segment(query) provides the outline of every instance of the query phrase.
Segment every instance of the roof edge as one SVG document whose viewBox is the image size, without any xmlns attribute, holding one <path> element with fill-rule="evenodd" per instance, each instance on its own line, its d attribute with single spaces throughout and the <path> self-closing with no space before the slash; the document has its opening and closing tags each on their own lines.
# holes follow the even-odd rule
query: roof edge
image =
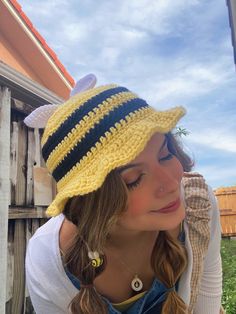
<svg viewBox="0 0 236 314">
<path fill-rule="evenodd" d="M 59 104 L 64 102 L 65 100 L 59 97 L 51 91 L 38 83 L 30 79 L 14 69 L 6 64 L 4 62 L 0 61 L 0 79 L 1 77 L 4 79 L 20 87 L 26 91 L 49 103 L 55 104 Z"/>
<path fill-rule="evenodd" d="M 15 0 L 2 0 L 5 5 L 14 12 L 20 20 L 22 25 L 26 30 L 28 35 L 31 36 L 31 39 L 34 39 L 37 43 L 38 48 L 43 50 L 45 57 L 47 57 L 49 62 L 55 69 L 64 79 L 67 83 L 65 84 L 70 88 L 72 88 L 75 84 L 75 82 L 73 78 L 65 68 L 58 58 L 56 54 L 49 46 L 46 42 L 45 40 L 36 29 L 33 25 L 29 18 L 27 16 L 22 9 L 22 8 L 19 3 Z"/>
</svg>

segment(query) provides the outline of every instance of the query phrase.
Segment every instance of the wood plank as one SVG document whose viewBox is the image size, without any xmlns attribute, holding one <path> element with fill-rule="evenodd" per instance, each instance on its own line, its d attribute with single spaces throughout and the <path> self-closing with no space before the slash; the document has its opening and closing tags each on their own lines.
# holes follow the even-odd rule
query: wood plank
<svg viewBox="0 0 236 314">
<path fill-rule="evenodd" d="M 236 215 L 235 213 L 232 215 L 221 215 L 220 218 L 222 231 L 222 235 L 225 236 L 232 236 L 236 235 Z"/>
<path fill-rule="evenodd" d="M 236 211 L 236 187 L 231 187 L 233 188 L 225 188 L 223 192 L 221 193 L 217 193 L 216 191 L 216 195 L 220 210 L 221 209 L 231 209 L 235 211 Z"/>
<path fill-rule="evenodd" d="M 14 279 L 13 286 L 12 309 L 12 313 L 23 313 L 24 305 L 25 282 L 25 263 L 24 265 L 25 259 L 25 221 L 22 219 L 20 219 L 15 221 L 14 244 Z"/>
<path fill-rule="evenodd" d="M 11 205 L 24 205 L 26 200 L 26 179 L 27 167 L 26 163 L 27 141 L 27 131 L 25 126 L 22 121 L 13 121 L 11 127 L 11 166 L 10 170 L 11 190 Z M 18 119 L 15 115 L 14 119 Z"/>
<path fill-rule="evenodd" d="M 32 304 L 30 299 L 29 294 L 27 287 L 27 285 L 25 285 L 25 292 L 24 309 L 24 313 L 26 314 L 30 314 L 34 313 L 33 310 Z M 26 226 L 26 234 L 25 232 L 26 238 L 26 248 L 27 250 L 28 243 L 33 234 L 32 231 L 32 219 L 27 219 L 25 220 Z"/>
<path fill-rule="evenodd" d="M 35 107 L 32 106 L 19 100 L 12 98 L 11 101 L 11 108 L 20 112 L 26 115 L 30 114 L 34 109 L 35 111 Z"/>
<path fill-rule="evenodd" d="M 27 166 L 26 162 L 27 148 L 27 131 L 26 127 L 23 122 L 24 121 L 19 121 L 18 124 L 18 150 L 17 171 L 17 175 L 16 196 L 16 205 L 25 205 L 26 201 L 26 176 L 27 170 L 26 172 Z"/>
<path fill-rule="evenodd" d="M 222 212 L 224 213 L 220 213 L 220 216 L 235 216 L 236 218 L 236 212 L 224 212 L 226 213 Z"/>
<path fill-rule="evenodd" d="M 14 221 L 9 220 L 8 227 L 8 246 L 7 265 L 7 281 L 6 300 L 7 302 L 11 300 L 13 295 L 13 289 L 14 269 L 14 229 L 15 225 Z"/>
<path fill-rule="evenodd" d="M 27 171 L 26 182 L 27 180 L 26 187 L 26 204 L 27 206 L 34 205 L 34 201 L 33 184 L 33 168 L 35 160 L 34 161 L 35 149 L 35 140 L 34 133 L 33 129 L 28 129 L 28 134 L 27 157 Z"/>
<path fill-rule="evenodd" d="M 10 167 L 10 105 L 11 93 L 9 89 L 5 87 L 0 87 L 0 218 L 0 272 L 0 281 L 1 285 L 0 294 L 0 313 L 5 313 L 6 293 L 7 271 L 7 247 L 8 239 L 7 241 L 8 233 L 8 206 L 10 202 L 10 183 L 9 179 Z"/>
<path fill-rule="evenodd" d="M 46 219 L 26 219 L 26 247 L 27 247 L 29 239 L 30 239 L 38 228 L 48 220 Z M 35 314 L 35 312 L 33 308 L 27 287 L 26 285 L 25 290 L 25 300 L 24 309 L 25 309 L 24 313 L 27 314 Z"/>
<path fill-rule="evenodd" d="M 14 121 L 13 121 L 11 125 L 11 144 L 10 142 L 11 154 L 10 172 L 11 192 L 11 204 L 15 205 L 16 203 L 16 195 L 17 175 L 17 171 L 18 151 L 18 122 Z"/>
<path fill-rule="evenodd" d="M 52 202 L 53 198 L 53 185 L 52 178 L 50 174 L 47 169 L 48 168 L 38 167 L 34 167 L 33 169 L 34 183 L 34 205 L 37 206 L 37 205 L 42 206 L 47 206 Z"/>
<path fill-rule="evenodd" d="M 8 215 L 9 219 L 23 219 L 44 218 L 48 218 L 48 216 L 46 214 L 46 207 L 32 207 L 34 208 L 28 207 L 10 207 L 9 209 L 9 213 Z"/>
<path fill-rule="evenodd" d="M 54 189 L 52 177 L 48 171 L 46 167 L 42 167 L 42 161 L 40 139 L 40 134 L 38 129 L 34 129 L 35 141 L 35 161 L 36 165 L 33 168 L 33 173 L 34 183 L 33 181 L 34 189 L 34 205 L 37 206 L 47 206 L 52 202 L 54 194 Z"/>
</svg>

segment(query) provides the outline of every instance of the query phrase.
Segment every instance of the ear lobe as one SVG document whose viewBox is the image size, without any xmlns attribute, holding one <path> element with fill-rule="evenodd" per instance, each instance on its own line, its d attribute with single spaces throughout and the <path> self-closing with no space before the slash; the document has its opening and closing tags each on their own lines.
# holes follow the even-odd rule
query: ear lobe
<svg viewBox="0 0 236 314">
<path fill-rule="evenodd" d="M 46 125 L 48 120 L 55 111 L 59 106 L 60 105 L 51 104 L 47 104 L 49 105 L 44 105 L 36 109 L 31 113 L 24 119 L 24 123 L 29 127 L 34 128 L 45 128 Z"/>
</svg>

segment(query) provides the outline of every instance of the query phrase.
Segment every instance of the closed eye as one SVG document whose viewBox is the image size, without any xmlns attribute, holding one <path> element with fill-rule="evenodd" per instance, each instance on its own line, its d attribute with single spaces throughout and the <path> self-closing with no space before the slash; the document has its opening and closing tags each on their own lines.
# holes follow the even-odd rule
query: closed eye
<svg viewBox="0 0 236 314">
<path fill-rule="evenodd" d="M 144 175 L 144 173 L 140 175 L 135 181 L 128 183 L 126 183 L 127 188 L 130 190 L 134 189 L 135 188 L 140 184 L 141 180 Z"/>
<path fill-rule="evenodd" d="M 171 153 L 168 153 L 167 155 L 159 159 L 159 161 L 165 161 L 170 160 L 175 156 Z"/>
</svg>

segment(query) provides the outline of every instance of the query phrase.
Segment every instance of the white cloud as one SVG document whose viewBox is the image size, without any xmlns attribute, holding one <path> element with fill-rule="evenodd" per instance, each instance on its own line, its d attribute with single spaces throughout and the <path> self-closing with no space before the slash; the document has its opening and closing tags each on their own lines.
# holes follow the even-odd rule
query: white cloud
<svg viewBox="0 0 236 314">
<path fill-rule="evenodd" d="M 23 11 L 25 11 L 31 16 L 35 17 L 38 16 L 38 18 L 42 20 L 43 19 L 50 18 L 51 20 L 56 19 L 56 14 L 62 12 L 60 13 L 65 13 L 68 8 L 69 2 L 70 1 L 64 0 L 54 0 L 46 1 L 36 0 L 32 1 L 24 0 L 20 0 L 19 2 L 22 7 Z M 38 20 L 34 18 L 33 21 Z"/>
<path fill-rule="evenodd" d="M 217 128 L 213 129 L 205 129 L 202 133 L 199 129 L 197 133 L 189 135 L 189 141 L 193 143 L 205 146 L 209 149 L 216 149 L 231 153 L 236 153 L 236 138 L 235 133 L 233 137 L 232 133 L 227 133 L 221 128 Z"/>
<path fill-rule="evenodd" d="M 121 7 L 119 18 L 126 23 L 128 23 L 133 26 L 147 31 L 153 34 L 158 35 L 166 35 L 172 31 L 176 31 L 176 28 L 171 21 L 178 16 L 184 12 L 188 11 L 188 9 L 198 5 L 199 1 L 179 0 L 171 1 L 173 0 L 163 0 L 155 1 L 139 0 L 140 1 L 133 0 L 128 1 L 123 1 Z"/>
<path fill-rule="evenodd" d="M 65 39 L 66 37 L 66 42 L 71 41 L 72 43 L 76 42 L 80 42 L 86 39 L 88 30 L 88 28 L 85 23 L 81 23 L 78 21 L 76 22 L 72 22 L 64 25 L 62 34 Z"/>
<path fill-rule="evenodd" d="M 188 103 L 188 101 L 200 96 L 210 93 L 218 88 L 220 88 L 232 79 L 232 73 L 228 70 L 227 70 L 231 60 L 228 58 L 222 57 L 214 61 L 210 61 L 206 60 L 202 62 L 198 62 L 192 63 L 186 55 L 186 59 L 181 58 L 174 60 L 170 63 L 161 56 L 162 64 L 159 63 L 152 67 L 152 63 L 148 64 L 149 76 L 147 79 L 148 83 L 146 87 L 146 93 L 149 101 L 154 104 L 157 103 L 165 103 L 168 105 L 174 102 L 176 103 L 181 102 Z M 156 68 L 159 71 L 156 73 Z"/>
<path fill-rule="evenodd" d="M 111 67 L 115 65 L 120 54 L 120 51 L 117 49 L 113 47 L 104 47 L 102 50 L 100 55 L 103 60 L 107 60 L 106 61 L 107 66 Z"/>
<path fill-rule="evenodd" d="M 206 179 L 207 183 L 209 183 L 214 189 L 220 187 L 230 185 L 236 185 L 236 168 L 232 167 L 221 167 L 216 165 L 208 166 L 210 165 L 206 166 L 201 166 L 197 167 L 197 171 L 203 175 Z"/>
<path fill-rule="evenodd" d="M 184 119 L 184 125 L 190 132 L 187 141 L 217 154 L 217 149 L 220 153 L 231 154 L 236 153 L 236 123 L 236 113 L 234 107 L 236 92 L 236 76 L 229 28 L 227 7 L 225 1 L 175 0 L 122 0 L 118 1 L 70 0 L 36 0 L 32 1 L 24 0 L 19 0 L 22 7 L 37 29 L 46 40 L 75 79 L 79 78 L 87 73 L 93 72 L 98 76 L 98 84 L 114 82 L 128 87 L 136 92 L 151 104 L 162 109 L 175 105 L 182 104 L 187 107 L 188 114 Z M 224 165 L 224 169 L 217 172 L 221 167 L 222 161 L 216 157 L 211 169 L 207 168 L 202 169 L 204 174 L 211 176 L 212 181 L 220 182 L 220 177 L 230 180 L 230 173 L 235 176 L 235 165 Z M 201 166 L 204 161 L 204 154 L 200 154 Z"/>
</svg>

